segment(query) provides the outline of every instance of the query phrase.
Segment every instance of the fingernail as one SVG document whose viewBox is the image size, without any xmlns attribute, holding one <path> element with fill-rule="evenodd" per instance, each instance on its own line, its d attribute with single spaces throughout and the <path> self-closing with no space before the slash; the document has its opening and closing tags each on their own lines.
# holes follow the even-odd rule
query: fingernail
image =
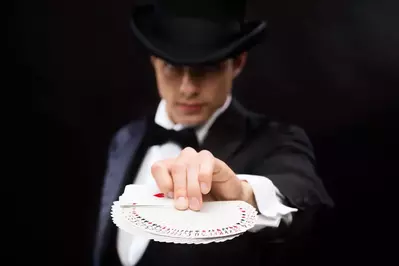
<svg viewBox="0 0 399 266">
<path fill-rule="evenodd" d="M 172 192 L 168 192 L 167 195 L 167 197 L 173 199 L 174 197 L 174 193 Z"/>
<path fill-rule="evenodd" d="M 187 199 L 184 197 L 179 197 L 176 201 L 176 208 L 182 210 L 187 209 L 188 205 L 187 207 L 188 203 L 187 205 Z"/>
<path fill-rule="evenodd" d="M 199 202 L 197 198 L 194 197 L 190 199 L 190 209 L 195 210 L 199 210 Z"/>
<path fill-rule="evenodd" d="M 201 188 L 201 193 L 205 194 L 208 193 L 208 185 L 207 187 L 206 183 L 201 182 L 200 186 Z"/>
</svg>

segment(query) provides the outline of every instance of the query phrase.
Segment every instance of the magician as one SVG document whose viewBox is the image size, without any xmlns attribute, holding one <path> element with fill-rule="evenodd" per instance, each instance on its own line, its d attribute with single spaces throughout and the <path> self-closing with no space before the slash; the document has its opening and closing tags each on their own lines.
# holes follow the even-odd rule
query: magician
<svg viewBox="0 0 399 266">
<path fill-rule="evenodd" d="M 313 216 L 320 209 L 332 207 L 333 203 L 316 171 L 315 158 L 311 143 L 304 130 L 298 126 L 274 121 L 264 115 L 255 113 L 243 107 L 232 95 L 233 81 L 244 69 L 249 50 L 263 40 L 267 29 L 265 21 L 245 21 L 245 0 L 154 0 L 151 4 L 137 5 L 133 8 L 130 24 L 132 31 L 139 42 L 147 49 L 154 72 L 160 99 L 157 109 L 141 119 L 132 121 L 118 130 L 110 143 L 106 173 L 104 177 L 94 250 L 94 266 L 223 265 L 271 265 L 278 260 L 272 256 L 291 256 L 278 250 L 312 226 Z M 204 201 L 242 200 L 254 206 L 258 212 L 258 221 L 255 227 L 241 236 L 227 242 L 197 245 L 162 243 L 131 235 L 116 227 L 112 222 L 110 214 L 112 203 L 116 201 L 127 184 L 146 184 L 155 183 L 163 193 L 174 199 L 175 208 L 182 211 L 189 210 L 200 211 Z M 272 203 L 279 208 L 275 213 L 269 211 Z M 274 228 L 261 221 L 276 221 Z"/>
</svg>

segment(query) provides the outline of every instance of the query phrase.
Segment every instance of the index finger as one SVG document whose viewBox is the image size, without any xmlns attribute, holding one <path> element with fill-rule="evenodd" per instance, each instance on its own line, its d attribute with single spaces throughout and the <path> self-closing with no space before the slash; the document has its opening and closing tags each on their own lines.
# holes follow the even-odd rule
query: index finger
<svg viewBox="0 0 399 266">
<path fill-rule="evenodd" d="M 152 165 L 151 170 L 152 175 L 156 182 L 158 187 L 160 190 L 162 192 L 170 198 L 173 198 L 173 181 L 169 171 L 170 165 L 172 164 L 173 160 L 174 159 L 168 159 L 166 160 L 158 161 Z"/>
<path fill-rule="evenodd" d="M 211 189 L 212 183 L 213 174 L 215 165 L 215 159 L 213 155 L 209 151 L 205 150 L 204 150 L 199 153 L 199 155 L 200 167 L 198 177 L 198 181 L 200 186 L 201 192 L 201 193 L 205 195 L 209 193 Z"/>
</svg>

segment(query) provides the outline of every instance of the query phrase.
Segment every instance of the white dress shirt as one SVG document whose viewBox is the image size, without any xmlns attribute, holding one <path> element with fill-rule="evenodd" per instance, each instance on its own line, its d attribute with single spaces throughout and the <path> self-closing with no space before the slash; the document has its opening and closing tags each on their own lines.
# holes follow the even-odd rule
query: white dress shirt
<svg viewBox="0 0 399 266">
<path fill-rule="evenodd" d="M 263 176 L 258 176 L 242 174 L 237 174 L 237 177 L 242 180 L 246 180 L 252 187 L 259 212 L 257 224 L 250 232 L 255 232 L 267 226 L 278 226 L 281 220 L 290 223 L 292 218 L 292 213 L 297 210 L 286 206 L 281 203 L 282 195 L 269 179 Z M 157 161 L 178 156 L 182 149 L 176 144 L 170 142 L 162 145 L 158 145 L 150 147 L 145 156 L 135 179 L 135 184 L 151 184 L 156 185 L 151 173 L 151 165 Z M 123 266 L 135 266 L 144 253 L 149 243 L 149 240 L 140 236 L 133 236 L 118 228 L 117 237 L 117 251 Z M 174 124 L 170 119 L 166 111 L 166 104 L 164 100 L 161 100 L 158 107 L 155 117 L 155 122 L 159 125 L 167 129 L 181 130 L 185 126 L 178 124 Z M 229 95 L 224 105 L 215 112 L 207 122 L 196 131 L 196 133 L 199 143 L 203 142 L 207 134 L 209 129 L 219 115 L 225 111 L 230 105 L 232 99 Z"/>
</svg>

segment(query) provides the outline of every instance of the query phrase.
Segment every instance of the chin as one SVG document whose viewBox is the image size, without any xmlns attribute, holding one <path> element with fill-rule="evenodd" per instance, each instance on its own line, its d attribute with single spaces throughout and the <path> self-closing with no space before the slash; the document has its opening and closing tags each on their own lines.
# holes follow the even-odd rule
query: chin
<svg viewBox="0 0 399 266">
<path fill-rule="evenodd" d="M 203 115 L 186 115 L 179 117 L 177 123 L 182 124 L 188 126 L 193 126 L 201 124 L 205 122 L 207 122 L 206 121 L 208 117 L 207 117 L 202 114 Z"/>
</svg>

